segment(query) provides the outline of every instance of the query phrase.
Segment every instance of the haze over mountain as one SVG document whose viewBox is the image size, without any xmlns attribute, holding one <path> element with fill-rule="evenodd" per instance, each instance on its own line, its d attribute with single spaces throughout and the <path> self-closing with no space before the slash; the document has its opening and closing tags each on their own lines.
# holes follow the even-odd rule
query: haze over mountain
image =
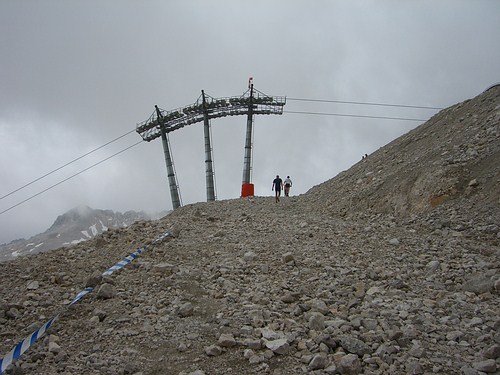
<svg viewBox="0 0 500 375">
<path fill-rule="evenodd" d="M 19 239 L 6 244 L 0 245 L 0 261 L 8 260 L 20 256 L 39 253 L 63 247 L 67 247 L 94 238 L 110 228 L 115 228 L 126 227 L 135 222 L 141 220 L 147 220 L 156 219 L 165 215 L 167 212 L 152 215 L 144 212 L 128 211 L 124 213 L 116 212 L 109 210 L 93 209 L 87 206 L 78 206 L 57 217 L 51 227 L 44 232 L 31 237 L 28 239 Z"/>
</svg>

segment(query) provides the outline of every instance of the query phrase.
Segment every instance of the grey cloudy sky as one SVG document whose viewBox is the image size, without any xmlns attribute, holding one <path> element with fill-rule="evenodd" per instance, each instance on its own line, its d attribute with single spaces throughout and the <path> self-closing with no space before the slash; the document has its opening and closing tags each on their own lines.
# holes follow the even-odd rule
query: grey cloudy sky
<svg viewBox="0 0 500 375">
<path fill-rule="evenodd" d="M 290 98 L 305 98 L 445 107 L 477 95 L 499 79 L 500 1 L 420 0 L 339 1 L 273 0 L 238 1 L 234 0 L 157 0 L 58 1 L 0 0 L 0 197 L 135 128 L 135 124 L 148 118 L 156 104 L 168 110 L 194 103 L 203 89 L 213 97 L 236 96 L 244 93 L 250 76 L 254 77 L 255 88 L 269 95 L 285 95 Z M 300 194 L 355 164 L 363 154 L 372 152 L 416 126 L 419 122 L 293 114 L 255 117 L 252 179 L 257 195 L 271 195 L 271 182 L 276 174 L 291 176 L 294 183 L 292 194 Z M 172 208 L 160 140 L 141 144 L 0 215 L 0 243 L 31 236 L 48 228 L 57 216 L 78 205 L 119 211 L 134 210 L 158 211 Z M 211 121 L 218 200 L 240 197 L 246 117 L 234 117 Z M 183 204 L 206 201 L 203 126 L 200 122 L 169 135 Z M 118 141 L 1 200 L 0 212 L 142 139 L 134 131 Z M 303 102 L 289 100 L 284 110 L 417 118 L 427 119 L 437 111 L 428 110 Z"/>
</svg>

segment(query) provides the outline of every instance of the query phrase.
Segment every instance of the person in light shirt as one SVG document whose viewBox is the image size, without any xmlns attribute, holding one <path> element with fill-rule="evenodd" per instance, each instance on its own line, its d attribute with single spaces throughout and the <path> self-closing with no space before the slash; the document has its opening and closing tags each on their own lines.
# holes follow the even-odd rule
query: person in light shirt
<svg viewBox="0 0 500 375">
<path fill-rule="evenodd" d="M 292 185 L 292 180 L 291 182 L 290 176 L 287 176 L 287 177 L 284 182 L 284 192 L 285 196 L 289 197 L 289 192 Z"/>
</svg>

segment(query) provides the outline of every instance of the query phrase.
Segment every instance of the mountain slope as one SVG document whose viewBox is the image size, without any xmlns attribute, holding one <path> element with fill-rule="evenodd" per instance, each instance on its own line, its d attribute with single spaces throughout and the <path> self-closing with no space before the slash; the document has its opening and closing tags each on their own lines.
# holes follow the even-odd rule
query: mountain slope
<svg viewBox="0 0 500 375">
<path fill-rule="evenodd" d="M 55 313 L 64 312 L 46 337 L 28 349 L 11 373 L 139 375 L 278 374 L 458 374 L 477 375 L 499 372 L 500 340 L 500 228 L 500 205 L 498 192 L 500 87 L 495 87 L 475 98 L 441 112 L 427 123 L 387 145 L 347 171 L 299 196 L 275 202 L 271 196 L 193 204 L 179 208 L 161 220 L 137 223 L 125 228 L 114 229 L 69 249 L 62 249 L 0 263 L 0 353 L 5 353 Z M 110 276 L 98 277 L 111 266 L 147 243 L 148 247 L 140 257 Z M 96 289 L 73 307 L 65 307 L 75 294 L 91 283 Z M 167 230 L 174 235 L 154 246 L 152 241 Z"/>
<path fill-rule="evenodd" d="M 330 181 L 310 190 L 309 198 L 320 200 L 334 212 L 345 212 L 353 210 L 364 210 L 402 215 L 409 215 L 428 211 L 447 200 L 467 196 L 473 200 L 477 197 L 486 203 L 498 203 L 499 192 L 500 166 L 497 162 L 500 156 L 500 146 L 498 140 L 500 136 L 498 106 L 498 85 L 481 94 L 481 99 L 469 100 L 441 111 L 423 125 L 398 138 Z"/>
<path fill-rule="evenodd" d="M 142 212 L 128 211 L 124 213 L 95 209 L 85 206 L 80 206 L 72 209 L 57 218 L 49 229 L 26 240 L 23 239 L 14 241 L 8 244 L 0 245 L 0 261 L 10 260 L 16 257 L 30 254 L 34 254 L 59 248 L 64 246 L 67 247 L 93 238 L 104 232 L 110 228 L 116 228 L 125 227 L 139 220 L 147 220 L 152 219 L 151 215 Z"/>
</svg>

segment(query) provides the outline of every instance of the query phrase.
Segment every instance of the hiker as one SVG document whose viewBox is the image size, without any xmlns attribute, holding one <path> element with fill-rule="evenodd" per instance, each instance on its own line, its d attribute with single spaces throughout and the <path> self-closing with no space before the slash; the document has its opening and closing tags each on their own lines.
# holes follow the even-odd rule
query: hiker
<svg viewBox="0 0 500 375">
<path fill-rule="evenodd" d="M 284 193 L 287 198 L 289 195 L 289 191 L 292 185 L 292 180 L 291 182 L 290 176 L 287 176 L 287 177 L 284 182 Z"/>
<path fill-rule="evenodd" d="M 272 188 L 275 192 L 275 196 L 276 202 L 278 202 L 280 201 L 279 197 L 280 197 L 282 186 L 283 188 L 283 182 L 279 175 L 276 175 L 276 177 L 273 181 Z"/>
</svg>

